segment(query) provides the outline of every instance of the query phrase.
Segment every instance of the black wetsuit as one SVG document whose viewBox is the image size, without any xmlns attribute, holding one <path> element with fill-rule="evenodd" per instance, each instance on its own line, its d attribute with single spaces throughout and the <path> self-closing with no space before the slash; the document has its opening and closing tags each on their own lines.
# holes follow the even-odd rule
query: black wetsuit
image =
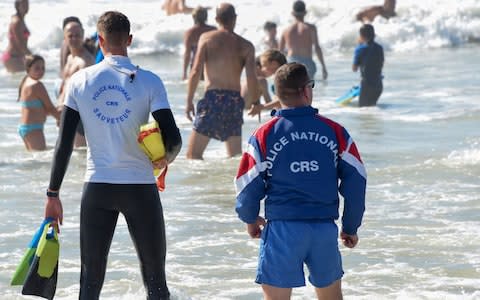
<svg viewBox="0 0 480 300">
<path fill-rule="evenodd" d="M 367 44 L 361 44 L 355 49 L 354 60 L 354 65 L 359 65 L 362 79 L 360 84 L 361 88 L 359 98 L 359 106 L 375 106 L 383 90 L 382 74 L 382 70 L 384 62 L 384 54 L 382 46 L 373 41 L 372 41 Z"/>
</svg>

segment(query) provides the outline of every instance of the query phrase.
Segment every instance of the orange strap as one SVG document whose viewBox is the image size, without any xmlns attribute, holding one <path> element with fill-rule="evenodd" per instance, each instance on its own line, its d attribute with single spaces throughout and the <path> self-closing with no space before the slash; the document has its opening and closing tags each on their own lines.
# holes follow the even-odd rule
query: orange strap
<svg viewBox="0 0 480 300">
<path fill-rule="evenodd" d="M 166 166 L 162 171 L 160 175 L 157 178 L 156 184 L 159 191 L 164 191 L 165 189 L 165 179 L 168 168 L 168 166 Z"/>
<path fill-rule="evenodd" d="M 144 138 L 145 138 L 152 133 L 159 132 L 160 132 L 159 128 L 157 127 L 158 128 L 153 128 L 148 130 L 142 131 L 139 133 L 137 141 L 140 143 L 142 142 Z"/>
</svg>

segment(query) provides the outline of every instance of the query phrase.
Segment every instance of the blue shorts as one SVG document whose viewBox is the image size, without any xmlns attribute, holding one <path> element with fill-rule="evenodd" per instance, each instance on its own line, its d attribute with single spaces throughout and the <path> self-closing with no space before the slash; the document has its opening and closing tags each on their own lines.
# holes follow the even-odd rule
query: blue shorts
<svg viewBox="0 0 480 300">
<path fill-rule="evenodd" d="M 257 272 L 256 283 L 269 285 L 282 288 L 291 288 L 305 286 L 304 263 L 309 268 L 309 280 L 313 286 L 320 288 L 328 286 L 343 276 L 342 261 L 338 246 L 338 229 L 334 221 L 269 221 L 262 232 Z"/>
<path fill-rule="evenodd" d="M 241 136 L 241 129 L 243 122 L 243 117 L 244 101 L 239 92 L 235 91 L 214 89 L 212 90 L 207 90 L 203 98 L 197 104 L 195 119 L 193 125 L 194 130 L 201 134 L 221 141 L 225 141 L 232 136 Z"/>
<path fill-rule="evenodd" d="M 290 56 L 286 58 L 288 62 L 294 62 L 302 64 L 306 67 L 308 75 L 310 79 L 314 79 L 316 71 L 317 71 L 316 65 L 312 58 L 308 57 L 294 56 Z"/>
</svg>

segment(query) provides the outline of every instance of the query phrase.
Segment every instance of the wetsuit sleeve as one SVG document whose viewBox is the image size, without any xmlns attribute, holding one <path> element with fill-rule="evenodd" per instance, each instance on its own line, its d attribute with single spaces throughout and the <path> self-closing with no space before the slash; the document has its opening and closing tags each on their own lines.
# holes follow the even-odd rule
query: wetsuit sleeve
<svg viewBox="0 0 480 300">
<path fill-rule="evenodd" d="M 258 141 L 254 135 L 249 140 L 248 146 L 246 151 L 242 156 L 237 175 L 235 179 L 236 197 L 236 207 L 235 209 L 240 219 L 247 224 L 251 224 L 255 223 L 260 210 L 260 203 L 262 199 L 264 199 L 266 192 L 265 178 L 266 164 L 263 162 Z"/>
<path fill-rule="evenodd" d="M 169 109 L 160 109 L 153 112 L 152 114 L 154 118 L 158 123 L 161 131 L 162 138 L 164 142 L 166 151 L 166 158 L 169 163 L 173 161 L 181 150 L 182 141 L 179 129 L 176 124 L 172 111 Z"/>
<path fill-rule="evenodd" d="M 355 144 L 345 129 L 343 129 L 343 136 L 340 138 L 344 139 L 345 143 L 340 143 L 345 147 L 341 151 L 338 167 L 340 183 L 339 190 L 344 199 L 344 208 L 342 218 L 342 231 L 347 234 L 354 235 L 361 224 L 365 208 L 366 179 L 367 179 L 366 171 L 357 148 Z"/>
<path fill-rule="evenodd" d="M 49 189 L 55 191 L 59 190 L 63 180 L 73 149 L 74 140 L 76 132 L 76 128 L 80 119 L 79 113 L 75 110 L 65 105 L 61 117 L 59 135 L 56 145 L 52 164 Z"/>
<path fill-rule="evenodd" d="M 360 45 L 356 47 L 354 51 L 353 64 L 354 65 L 359 66 L 361 62 L 361 57 L 365 49 L 363 45 Z"/>
</svg>

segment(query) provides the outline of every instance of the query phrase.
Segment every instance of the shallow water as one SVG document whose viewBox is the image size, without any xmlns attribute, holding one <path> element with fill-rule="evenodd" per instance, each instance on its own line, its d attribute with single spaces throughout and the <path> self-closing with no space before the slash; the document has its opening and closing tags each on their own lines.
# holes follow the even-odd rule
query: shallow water
<svg viewBox="0 0 480 300">
<path fill-rule="evenodd" d="M 341 247 L 345 272 L 342 283 L 345 299 L 480 299 L 480 196 L 480 136 L 478 132 L 480 121 L 479 84 L 480 46 L 471 44 L 449 47 L 436 47 L 414 51 L 401 51 L 390 45 L 402 43 L 402 36 L 386 38 L 389 49 L 386 53 L 384 92 L 377 108 L 338 107 L 333 100 L 358 81 L 358 75 L 351 72 L 351 48 L 324 47 L 329 76 L 328 82 L 318 81 L 314 91 L 314 104 L 322 114 L 343 124 L 357 143 L 368 172 L 367 206 L 363 226 L 359 229 L 360 243 L 354 250 Z M 233 180 L 240 158 L 227 159 L 223 143 L 212 141 L 208 146 L 204 162 L 185 160 L 185 146 L 168 173 L 166 192 L 160 193 L 165 213 L 168 246 L 167 261 L 167 278 L 174 299 L 261 299 L 261 289 L 254 281 L 259 241 L 248 238 L 244 225 L 235 216 Z M 3 299 L 22 299 L 19 288 L 7 285 L 33 233 L 42 221 L 45 188 L 48 183 L 53 150 L 37 153 L 26 153 L 16 130 L 20 113 L 16 101 L 17 87 L 22 75 L 9 75 L 2 73 L 0 77 L 0 201 L 0 289 Z M 61 247 L 60 271 L 56 299 L 76 299 L 78 294 L 79 260 L 79 202 L 85 163 L 85 151 L 74 151 L 62 188 L 65 217 L 60 237 Z M 137 258 L 124 221 L 120 218 L 112 245 L 102 299 L 134 299 L 145 298 Z M 186 83 L 180 81 L 181 57 L 174 51 L 139 51 L 138 46 L 131 56 L 134 62 L 159 74 L 166 84 L 172 106 L 186 146 L 192 126 L 184 116 Z M 47 73 L 43 81 L 52 97 L 57 73 L 56 49 L 47 50 Z M 245 116 L 243 141 L 245 146 L 249 134 L 259 125 L 257 119 Z M 54 146 L 57 129 L 52 119 L 48 119 L 45 130 L 48 145 Z M 311 286 L 294 290 L 293 299 L 312 299 L 314 295 Z M 403 14 L 413 11 L 410 0 L 398 7 Z M 329 1 L 331 12 L 325 18 L 332 18 L 338 7 Z M 471 10 L 471 27 L 476 25 L 475 10 Z M 393 19 L 391 24 L 378 20 L 377 26 L 395 26 Z M 463 5 L 478 5 L 476 1 L 465 1 Z M 249 1 L 244 0 L 239 7 L 244 10 Z M 263 113 L 262 120 L 269 119 L 268 113 Z M 98 8 L 103 8 L 103 1 L 97 1 Z M 267 6 L 272 3 L 264 0 L 261 5 Z M 39 5 L 47 5 L 49 1 L 41 1 Z M 438 1 L 439 8 L 446 2 Z"/>
</svg>

